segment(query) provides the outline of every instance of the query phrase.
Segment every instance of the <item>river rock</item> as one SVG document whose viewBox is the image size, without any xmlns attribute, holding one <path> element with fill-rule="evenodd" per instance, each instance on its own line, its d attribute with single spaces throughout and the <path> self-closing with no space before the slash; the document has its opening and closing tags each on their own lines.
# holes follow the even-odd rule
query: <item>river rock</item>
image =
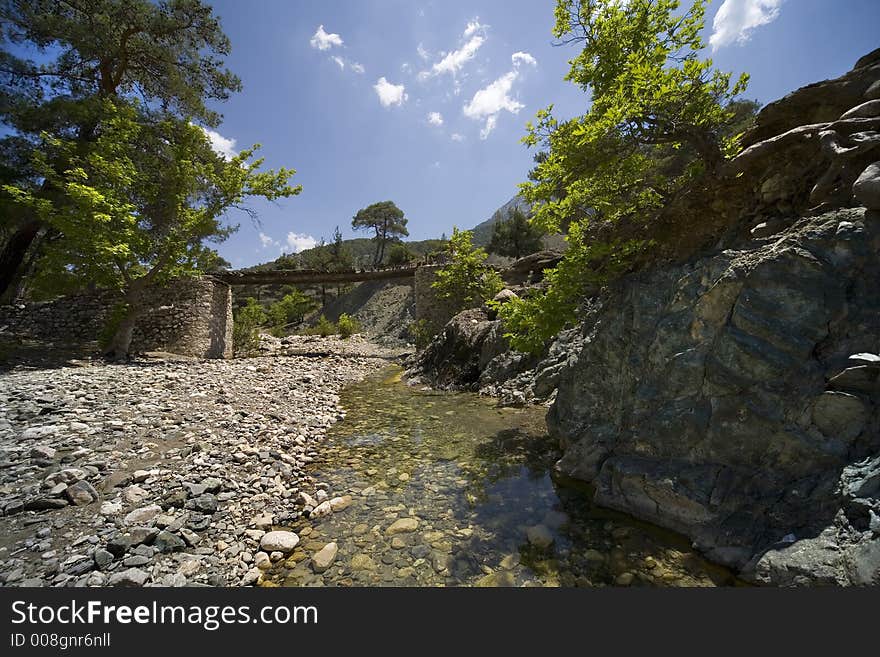
<svg viewBox="0 0 880 657">
<path fill-rule="evenodd" d="M 331 508 L 334 513 L 342 511 L 350 506 L 352 502 L 352 496 L 348 495 L 343 496 L 335 497 L 329 500 L 329 504 Z"/>
<path fill-rule="evenodd" d="M 397 534 L 414 532 L 418 529 L 419 522 L 418 518 L 410 517 L 401 518 L 393 522 L 385 531 L 385 536 L 393 536 Z"/>
<path fill-rule="evenodd" d="M 335 560 L 338 552 L 338 546 L 334 541 L 324 546 L 323 548 L 313 555 L 311 563 L 313 570 L 317 573 L 322 573 L 328 569 Z"/>
<path fill-rule="evenodd" d="M 133 525 L 146 523 L 150 521 L 163 511 L 159 505 L 153 504 L 133 510 L 124 517 L 124 523 L 127 525 Z"/>
<path fill-rule="evenodd" d="M 64 492 L 68 500 L 73 504 L 77 506 L 83 506 L 89 504 L 98 499 L 99 495 L 92 485 L 84 479 L 66 488 Z"/>
<path fill-rule="evenodd" d="M 554 538 L 549 528 L 546 525 L 540 524 L 539 525 L 528 527 L 526 532 L 529 543 L 541 549 L 544 549 L 550 546 L 554 542 Z"/>
<path fill-rule="evenodd" d="M 274 551 L 278 551 L 286 554 L 293 551 L 300 541 L 299 537 L 295 532 L 277 530 L 266 533 L 260 540 L 260 546 L 262 550 L 270 552 Z"/>
<path fill-rule="evenodd" d="M 149 580 L 150 576 L 146 571 L 138 568 L 128 568 L 128 569 L 111 575 L 108 581 L 108 586 L 119 587 L 142 587 Z"/>
</svg>

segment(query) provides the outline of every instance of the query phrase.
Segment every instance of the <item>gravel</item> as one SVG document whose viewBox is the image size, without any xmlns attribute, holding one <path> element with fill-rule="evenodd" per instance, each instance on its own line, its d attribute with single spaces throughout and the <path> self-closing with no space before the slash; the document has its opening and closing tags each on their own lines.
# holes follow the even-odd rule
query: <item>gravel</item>
<svg viewBox="0 0 880 657">
<path fill-rule="evenodd" d="M 261 583 L 261 566 L 291 549 L 296 535 L 285 531 L 304 511 L 304 497 L 316 503 L 307 512 L 345 508 L 351 499 L 328 498 L 323 488 L 300 491 L 306 467 L 316 458 L 327 428 L 344 416 L 338 398 L 341 387 L 385 366 L 389 353 L 358 338 L 348 340 L 311 338 L 289 342 L 277 351 L 307 351 L 321 356 L 276 356 L 229 360 L 152 360 L 123 365 L 93 363 L 55 368 L 16 368 L 0 375 L 0 583 L 7 586 L 124 586 L 251 585 Z"/>
</svg>

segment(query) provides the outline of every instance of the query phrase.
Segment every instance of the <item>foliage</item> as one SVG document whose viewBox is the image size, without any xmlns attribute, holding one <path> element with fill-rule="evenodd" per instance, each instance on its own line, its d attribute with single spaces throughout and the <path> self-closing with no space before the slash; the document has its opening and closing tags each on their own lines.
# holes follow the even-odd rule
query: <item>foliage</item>
<svg viewBox="0 0 880 657">
<path fill-rule="evenodd" d="M 544 271 L 544 286 L 527 296 L 514 298 L 495 306 L 504 326 L 512 348 L 523 353 L 540 354 L 558 332 L 576 321 L 576 311 L 581 300 L 590 292 L 594 292 L 606 281 L 619 275 L 626 270 L 631 255 L 649 246 L 646 242 L 634 241 L 605 243 L 585 241 L 582 224 L 573 224 L 567 238 L 569 246 L 565 257 L 558 266 Z"/>
<path fill-rule="evenodd" d="M 267 319 L 270 326 L 281 331 L 291 325 L 297 326 L 301 324 L 308 313 L 315 309 L 317 305 L 314 299 L 298 290 L 294 290 L 284 295 L 279 301 L 272 304 L 267 311 Z"/>
<path fill-rule="evenodd" d="M 409 235 L 407 228 L 408 221 L 403 212 L 391 201 L 383 201 L 371 205 L 358 211 L 352 220 L 352 227 L 356 230 L 373 230 L 375 234 L 374 239 L 376 248 L 372 265 L 377 266 L 383 262 L 385 250 L 388 243 Z"/>
<path fill-rule="evenodd" d="M 531 224 L 525 213 L 517 207 L 511 207 L 508 211 L 506 217 L 498 216 L 493 226 L 492 236 L 487 247 L 488 252 L 517 259 L 529 254 L 539 251 L 542 247 L 542 238 L 545 232 L 536 226 Z"/>
<path fill-rule="evenodd" d="M 230 43 L 211 7 L 197 0 L 167 0 L 157 3 L 146 0 L 81 0 L 73 3 L 54 0 L 0 0 L 0 23 L 3 40 L 14 46 L 25 44 L 38 48 L 41 55 L 38 62 L 12 53 L 27 53 L 26 49 L 3 48 L 0 54 L 0 82 L 13 92 L 11 103 L 2 105 L 7 124 L 11 116 L 16 127 L 37 135 L 50 124 L 80 126 L 89 124 L 88 112 L 101 106 L 80 104 L 76 101 L 92 98 L 140 97 L 174 115 L 200 120 L 211 126 L 219 125 L 220 115 L 207 107 L 206 100 L 224 100 L 241 88 L 241 81 L 223 66 L 222 58 L 230 52 Z M 44 123 L 35 131 L 33 122 Z"/>
<path fill-rule="evenodd" d="M 308 328 L 302 331 L 302 335 L 319 335 L 322 337 L 327 337 L 331 335 L 337 334 L 338 330 L 337 326 L 322 314 L 319 319 L 316 325 Z"/>
<path fill-rule="evenodd" d="M 425 319 L 420 319 L 409 324 L 407 330 L 417 348 L 421 350 L 427 347 L 430 343 L 434 336 L 434 332 L 432 329 L 432 324 Z"/>
<path fill-rule="evenodd" d="M 449 304 L 453 311 L 457 312 L 494 297 L 503 287 L 500 275 L 485 263 L 487 256 L 485 249 L 473 247 L 471 231 L 461 231 L 455 226 L 452 235 L 446 244 L 446 251 L 449 261 L 447 265 L 437 272 L 437 280 L 431 285 L 437 292 L 437 296 Z"/>
<path fill-rule="evenodd" d="M 705 0 L 696 0 L 687 11 L 679 11 L 679 0 L 633 0 L 629 2 L 607 2 L 603 0 L 556 0 L 554 36 L 566 43 L 582 44 L 582 51 L 572 61 L 566 78 L 591 95 L 591 106 L 585 115 L 561 122 L 552 116 L 552 107 L 539 111 L 523 141 L 527 146 L 540 148 L 529 182 L 521 184 L 521 194 L 534 210 L 533 224 L 548 232 L 567 230 L 569 247 L 559 268 L 545 272 L 548 288 L 540 293 L 504 306 L 500 312 L 515 348 L 536 352 L 560 328 L 574 321 L 575 309 L 586 292 L 627 270 L 629 257 L 651 244 L 646 235 L 616 235 L 615 228 L 622 218 L 638 218 L 635 229 L 647 233 L 650 219 L 670 198 L 702 175 L 713 174 L 738 147 L 738 135 L 731 133 L 747 112 L 733 100 L 746 88 L 748 78 L 745 74 L 733 83 L 730 74 L 713 69 L 712 60 L 699 58 L 704 46 L 700 33 L 704 24 Z"/>
<path fill-rule="evenodd" d="M 268 318 L 264 309 L 254 298 L 250 297 L 246 300 L 246 304 L 235 313 L 233 325 L 233 345 L 235 354 L 245 354 L 253 351 L 259 346 L 259 327 L 265 325 Z"/>
<path fill-rule="evenodd" d="M 271 200 L 298 194 L 301 188 L 288 185 L 293 169 L 259 172 L 263 159 L 251 160 L 258 145 L 227 160 L 214 152 L 203 130 L 191 123 L 166 116 L 156 120 L 137 105 L 109 99 L 104 101 L 94 140 L 85 145 L 75 139 L 61 139 L 44 132 L 33 154 L 34 167 L 57 193 L 49 197 L 26 185 L 4 185 L 2 189 L 13 201 L 30 210 L 64 236 L 53 256 L 61 259 L 56 266 L 65 267 L 88 281 L 124 290 L 131 314 L 119 327 L 129 335 L 118 334 L 117 357 L 127 355 L 131 329 L 140 309 L 140 292 L 146 285 L 197 272 L 205 259 L 204 241 L 222 241 L 236 228 L 223 222 L 227 210 L 241 208 L 246 197 L 259 196 Z"/>
<path fill-rule="evenodd" d="M 415 260 L 417 256 L 404 243 L 397 243 L 392 245 L 388 252 L 387 264 L 392 267 L 398 267 L 403 266 Z"/>
<path fill-rule="evenodd" d="M 347 338 L 361 330 L 361 325 L 356 319 L 345 313 L 342 313 L 339 318 L 337 324 L 338 332 L 342 338 Z"/>
</svg>

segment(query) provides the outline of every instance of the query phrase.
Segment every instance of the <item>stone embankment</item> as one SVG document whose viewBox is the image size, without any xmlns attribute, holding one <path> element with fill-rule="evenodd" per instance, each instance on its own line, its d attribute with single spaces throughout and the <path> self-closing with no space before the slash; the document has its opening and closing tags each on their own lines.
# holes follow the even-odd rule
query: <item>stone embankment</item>
<svg viewBox="0 0 880 657">
<path fill-rule="evenodd" d="M 304 471 L 313 460 L 329 426 L 343 417 L 338 395 L 342 386 L 386 365 L 362 344 L 358 355 L 338 356 L 330 344 L 322 357 L 279 356 L 221 361 L 144 361 L 131 364 L 35 369 L 16 368 L 0 377 L 0 582 L 8 586 L 61 586 L 250 585 L 259 583 L 263 570 L 297 547 L 298 537 L 286 529 L 303 513 L 332 513 L 347 507 L 347 497 L 310 482 Z M 331 546 L 315 556 L 317 562 L 331 561 Z"/>
</svg>

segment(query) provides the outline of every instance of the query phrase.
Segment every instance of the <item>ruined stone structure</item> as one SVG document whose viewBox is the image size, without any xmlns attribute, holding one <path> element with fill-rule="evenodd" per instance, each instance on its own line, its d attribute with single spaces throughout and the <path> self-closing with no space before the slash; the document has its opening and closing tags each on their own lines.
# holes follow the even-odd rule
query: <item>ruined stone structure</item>
<svg viewBox="0 0 880 657">
<path fill-rule="evenodd" d="M 232 354 L 232 318 L 231 287 L 227 284 L 209 277 L 175 280 L 167 286 L 151 288 L 144 299 L 150 311 L 138 322 L 131 347 L 137 351 L 162 351 L 203 358 L 230 358 Z M 120 295 L 112 291 L 100 290 L 77 294 L 45 302 L 0 307 L 0 325 L 6 333 L 63 344 L 83 344 L 97 340 L 106 326 L 113 309 L 120 300 Z"/>
</svg>

